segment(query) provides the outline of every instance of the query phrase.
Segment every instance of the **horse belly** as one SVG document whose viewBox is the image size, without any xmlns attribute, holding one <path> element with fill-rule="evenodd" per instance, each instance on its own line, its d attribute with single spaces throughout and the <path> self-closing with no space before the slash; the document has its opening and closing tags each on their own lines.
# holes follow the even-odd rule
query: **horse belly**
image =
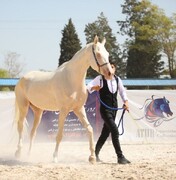
<svg viewBox="0 0 176 180">
<path fill-rule="evenodd" d="M 48 94 L 44 94 L 47 96 L 41 95 L 36 96 L 38 97 L 32 96 L 28 96 L 28 98 L 30 102 L 30 103 L 39 108 L 45 110 L 56 111 L 60 109 L 60 107 L 58 103 L 56 105 L 55 99 L 54 99 L 50 96 Z"/>
<path fill-rule="evenodd" d="M 45 85 L 44 88 L 41 84 L 40 86 L 34 86 L 30 87 L 27 91 L 27 93 L 26 95 L 31 104 L 32 104 L 37 107 L 44 110 L 56 111 L 60 109 L 60 104 L 58 100 L 56 98 L 54 93 L 51 88 L 49 88 L 50 86 Z"/>
</svg>

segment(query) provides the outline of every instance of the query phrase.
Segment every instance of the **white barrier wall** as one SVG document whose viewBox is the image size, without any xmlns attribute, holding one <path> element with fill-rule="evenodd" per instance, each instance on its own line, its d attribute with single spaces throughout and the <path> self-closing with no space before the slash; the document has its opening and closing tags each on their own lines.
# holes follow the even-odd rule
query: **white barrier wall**
<svg viewBox="0 0 176 180">
<path fill-rule="evenodd" d="M 125 115 L 124 124 L 125 132 L 123 136 L 121 136 L 121 138 L 122 142 L 127 143 L 175 143 L 176 141 L 176 91 L 174 90 L 128 90 L 127 93 L 128 93 L 130 108 L 130 113 L 126 113 Z M 164 96 L 170 101 L 169 105 L 171 110 L 174 114 L 172 116 L 168 117 L 164 114 L 165 118 L 156 118 L 154 119 L 156 120 L 150 120 L 145 117 L 144 116 L 145 112 L 144 109 L 139 109 L 143 106 L 146 99 L 151 98 L 152 95 L 155 95 L 153 99 L 161 98 Z M 154 116 L 154 111 L 153 113 L 151 108 L 149 113 L 151 119 L 155 118 L 151 118 Z M 134 120 L 136 119 L 141 119 L 139 120 Z M 146 101 L 149 102 L 150 100 Z"/>
<path fill-rule="evenodd" d="M 137 143 L 176 143 L 176 90 L 127 90 L 127 92 L 129 99 L 130 113 L 126 112 L 124 116 L 124 134 L 120 138 L 121 142 L 127 144 L 132 143 L 130 144 Z M 14 119 L 14 109 L 15 99 L 14 92 L 9 93 L 0 93 L 0 143 L 3 143 L 15 138 L 13 137 L 17 135 L 16 133 L 16 129 L 14 130 L 12 126 Z M 154 115 L 158 112 L 147 112 L 150 116 L 150 121 L 148 118 L 144 117 L 145 113 L 144 109 L 139 109 L 145 104 L 146 99 L 150 99 L 153 94 L 155 99 L 166 97 L 166 99 L 170 101 L 169 105 L 171 110 L 174 114 L 168 118 L 164 113 L 165 118 L 157 118 L 153 119 Z M 98 126 L 97 136 L 99 135 L 101 128 L 103 120 L 100 119 L 100 115 L 98 115 L 98 111 L 97 107 L 92 109 L 96 109 L 93 114 L 95 113 L 97 115 L 94 121 L 93 126 L 95 125 Z M 118 115 L 116 121 L 117 125 L 122 112 L 123 111 L 118 111 Z M 119 97 L 118 96 L 119 102 L 119 107 L 123 106 Z M 97 106 L 97 99 L 94 95 L 94 100 L 96 101 L 95 106 Z M 122 128 L 120 125 L 119 130 L 121 133 Z M 148 104 L 151 100 L 147 100 Z M 141 120 L 135 120 L 139 118 Z M 96 123 L 100 121 L 102 123 Z M 69 124 L 66 125 L 69 126 Z"/>
</svg>

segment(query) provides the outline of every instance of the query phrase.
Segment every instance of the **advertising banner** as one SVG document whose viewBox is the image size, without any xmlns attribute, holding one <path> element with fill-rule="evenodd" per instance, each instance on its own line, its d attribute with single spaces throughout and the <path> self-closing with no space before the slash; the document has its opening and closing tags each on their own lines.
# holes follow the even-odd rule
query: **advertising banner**
<svg viewBox="0 0 176 180">
<path fill-rule="evenodd" d="M 48 139 L 50 140 L 55 139 L 56 136 L 58 131 L 59 111 L 44 111 L 42 117 L 42 119 L 40 125 L 38 129 L 39 133 L 38 137 L 40 137 L 40 139 Z M 74 140 L 78 141 L 80 140 L 84 140 L 88 138 L 86 129 L 83 126 L 77 117 L 73 112 L 69 112 L 65 120 L 64 127 L 64 134 L 63 139 L 66 140 Z M 101 127 L 103 122 L 101 118 L 100 119 L 99 108 L 99 102 L 97 101 L 97 97 L 95 92 L 90 95 L 88 95 L 88 98 L 84 107 L 88 118 L 89 122 L 93 128 L 95 136 L 100 133 Z M 27 118 L 29 124 L 29 128 L 32 128 L 33 120 L 33 114 L 31 108 L 28 113 Z"/>
<path fill-rule="evenodd" d="M 132 143 L 176 143 L 176 90 L 127 90 L 127 93 L 129 100 L 130 111 L 124 113 L 123 121 L 119 124 L 119 121 L 122 113 L 122 109 L 118 111 L 116 119 L 116 124 L 119 125 L 119 133 L 124 131 L 120 138 L 121 142 L 129 144 Z M 11 139 L 12 136 L 14 139 L 14 130 L 17 136 L 17 128 L 12 130 L 14 122 L 15 97 L 14 92 L 10 93 L 0 93 L 0 142 L 6 141 L 6 138 Z M 59 111 L 43 111 L 42 119 L 37 131 L 36 140 L 37 141 L 51 142 L 54 141 L 58 131 Z M 63 140 L 68 141 L 81 141 L 88 140 L 87 132 L 73 112 L 70 112 L 67 116 L 64 125 L 64 129 Z M 89 94 L 88 98 L 85 104 L 85 108 L 88 119 L 93 128 L 95 141 L 97 139 L 101 132 L 103 121 L 100 116 L 99 109 L 100 102 L 95 93 L 91 93 L 93 94 Z M 28 128 L 28 140 L 33 123 L 33 114 L 30 108 L 27 116 Z M 118 102 L 120 108 L 123 104 L 119 95 L 118 96 Z"/>
</svg>

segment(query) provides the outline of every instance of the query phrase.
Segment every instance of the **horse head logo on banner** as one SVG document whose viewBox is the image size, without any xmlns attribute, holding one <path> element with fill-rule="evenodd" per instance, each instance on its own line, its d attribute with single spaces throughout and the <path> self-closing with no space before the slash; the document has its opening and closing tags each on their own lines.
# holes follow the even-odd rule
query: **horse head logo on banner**
<svg viewBox="0 0 176 180">
<path fill-rule="evenodd" d="M 152 123 L 154 123 L 155 128 L 156 127 L 162 124 L 162 122 L 171 120 L 174 119 L 169 117 L 173 115 L 173 113 L 170 108 L 169 103 L 169 102 L 165 97 L 161 98 L 154 99 L 154 95 L 152 95 L 151 98 L 145 100 L 143 107 L 139 109 L 144 109 L 144 116 L 135 120 L 140 120 L 144 118 L 149 122 Z"/>
</svg>

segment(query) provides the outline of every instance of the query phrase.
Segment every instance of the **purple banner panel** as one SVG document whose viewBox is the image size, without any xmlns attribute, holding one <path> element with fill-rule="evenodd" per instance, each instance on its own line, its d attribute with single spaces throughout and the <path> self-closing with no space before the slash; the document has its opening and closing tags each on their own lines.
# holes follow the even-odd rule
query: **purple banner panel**
<svg viewBox="0 0 176 180">
<path fill-rule="evenodd" d="M 42 117 L 42 119 L 37 131 L 36 139 L 42 141 L 50 141 L 55 140 L 58 130 L 59 111 L 44 111 Z M 63 140 L 74 141 L 78 141 L 87 140 L 88 138 L 86 129 L 84 128 L 79 120 L 76 115 L 72 112 L 70 112 L 67 116 L 64 125 L 64 129 Z M 100 118 L 99 109 L 99 103 L 96 96 L 96 92 L 88 95 L 88 97 L 87 101 L 85 105 L 86 114 L 89 121 L 93 128 L 94 132 L 94 136 L 97 137 L 99 134 L 102 127 L 102 119 Z M 33 123 L 33 113 L 31 109 L 30 109 L 28 113 L 27 119 L 28 121 L 30 130 L 31 130 Z"/>
</svg>

